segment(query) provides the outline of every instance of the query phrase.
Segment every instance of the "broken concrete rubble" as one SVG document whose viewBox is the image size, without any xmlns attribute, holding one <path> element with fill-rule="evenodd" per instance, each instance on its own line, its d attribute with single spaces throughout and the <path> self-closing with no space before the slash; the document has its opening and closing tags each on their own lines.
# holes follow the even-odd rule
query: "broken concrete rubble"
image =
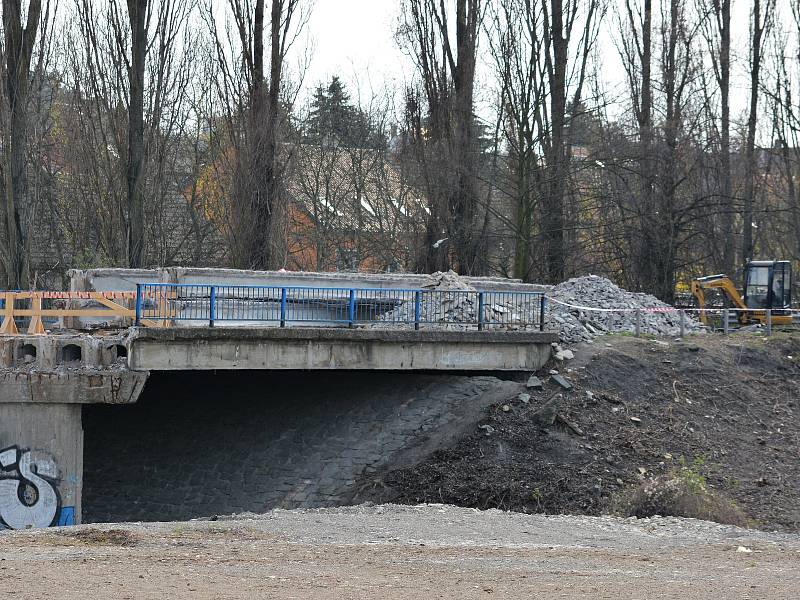
<svg viewBox="0 0 800 600">
<path fill-rule="evenodd" d="M 642 334 L 669 336 L 680 335 L 681 328 L 679 312 L 651 295 L 629 292 L 620 288 L 608 279 L 592 275 L 572 279 L 546 289 L 547 298 L 545 320 L 545 330 L 558 330 L 561 342 L 567 344 L 590 342 L 597 336 L 615 332 L 634 332 L 638 329 Z M 463 293 L 476 291 L 472 285 L 453 271 L 431 274 L 422 289 L 452 292 L 434 297 L 423 297 L 420 307 L 420 321 L 424 323 L 436 323 L 437 327 L 460 329 L 474 327 L 478 320 L 478 304 L 476 295 Z M 503 302 L 490 302 L 484 305 L 483 323 L 495 329 L 532 329 L 538 327 L 537 321 L 539 307 L 536 296 L 504 296 Z M 404 302 L 377 318 L 373 326 L 382 327 L 386 323 L 413 322 L 415 308 L 412 302 Z M 691 333 L 703 331 L 702 325 L 688 314 L 684 316 L 684 331 Z M 556 346 L 553 353 L 557 360 L 571 360 L 571 350 Z"/>
<path fill-rule="evenodd" d="M 556 419 L 563 400 L 563 396 L 557 392 L 543 404 L 533 415 L 534 420 L 544 427 L 549 427 L 553 425 Z"/>
<path fill-rule="evenodd" d="M 640 332 L 644 334 L 672 336 L 680 335 L 680 313 L 651 295 L 630 292 L 620 288 L 608 279 L 594 275 L 571 279 L 554 286 L 547 292 L 548 306 L 545 322 L 546 329 L 559 329 L 561 342 L 569 344 L 587 342 L 599 335 L 612 332 L 636 332 L 638 318 Z M 702 324 L 686 314 L 684 324 L 686 332 L 695 333 L 703 330 Z"/>
<path fill-rule="evenodd" d="M 539 390 L 543 389 L 543 382 L 535 375 L 531 375 L 526 384 L 527 389 L 534 389 Z"/>
<path fill-rule="evenodd" d="M 551 379 L 565 390 L 571 390 L 574 386 L 562 376 L 557 374 L 551 376 Z"/>
</svg>

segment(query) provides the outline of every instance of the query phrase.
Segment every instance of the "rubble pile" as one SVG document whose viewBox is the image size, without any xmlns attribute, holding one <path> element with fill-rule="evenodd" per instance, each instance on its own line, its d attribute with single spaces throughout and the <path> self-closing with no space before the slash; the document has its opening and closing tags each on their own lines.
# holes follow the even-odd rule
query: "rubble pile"
<svg viewBox="0 0 800 600">
<path fill-rule="evenodd" d="M 592 275 L 571 279 L 552 287 L 547 293 L 548 300 L 545 321 L 545 330 L 560 331 L 560 342 L 567 344 L 586 342 L 599 335 L 611 332 L 635 332 L 638 309 L 641 333 L 663 336 L 674 336 L 680 333 L 680 315 L 669 306 L 651 295 L 629 292 L 620 288 L 606 278 Z M 478 301 L 475 289 L 453 271 L 432 274 L 421 289 L 442 292 L 438 294 L 423 294 L 420 305 L 420 322 L 425 324 L 435 323 L 437 328 L 454 329 L 473 329 L 477 321 Z M 492 329 L 516 330 L 537 327 L 539 296 L 505 295 L 494 297 L 488 292 L 485 296 L 483 322 Z M 384 327 L 395 323 L 414 323 L 414 301 L 404 301 L 378 317 L 371 327 Z M 701 324 L 687 314 L 685 320 L 685 332 L 696 332 L 702 330 Z M 606 310 L 588 310 L 593 308 Z"/>
<path fill-rule="evenodd" d="M 429 276 L 429 281 L 421 286 L 422 291 L 430 291 L 443 292 L 436 294 L 421 294 L 419 321 L 423 324 L 435 324 L 438 329 L 473 329 L 478 321 L 478 299 L 475 288 L 471 286 L 453 270 L 446 272 L 438 272 Z M 523 329 L 522 323 L 535 323 L 538 317 L 539 299 L 535 296 L 530 297 L 529 301 L 520 301 L 521 295 L 514 298 L 518 301 L 511 301 L 511 297 L 507 295 L 500 296 L 503 300 L 499 301 L 490 294 L 486 294 L 483 310 L 483 322 L 494 329 Z M 413 323 L 415 319 L 415 306 L 413 301 L 404 301 L 389 311 L 380 315 L 372 326 L 379 327 L 394 323 Z"/>
<path fill-rule="evenodd" d="M 678 312 L 673 310 L 658 310 L 671 308 L 653 296 L 641 293 L 632 293 L 620 288 L 606 278 L 591 275 L 571 279 L 554 286 L 548 293 L 548 303 L 545 321 L 546 329 L 560 331 L 560 340 L 568 344 L 588 341 L 597 336 L 610 332 L 634 332 L 636 328 L 636 310 L 639 310 L 640 333 L 664 336 L 674 336 L 680 334 L 680 317 Z M 702 330 L 701 324 L 690 316 L 686 314 L 685 327 L 686 332 L 696 332 Z M 594 311 L 575 307 L 581 307 L 618 310 L 614 312 Z"/>
<path fill-rule="evenodd" d="M 421 286 L 422 289 L 441 291 L 455 290 L 466 291 L 477 291 L 470 285 L 453 270 L 445 272 L 437 272 L 432 274 L 427 277 L 428 281 Z"/>
</svg>

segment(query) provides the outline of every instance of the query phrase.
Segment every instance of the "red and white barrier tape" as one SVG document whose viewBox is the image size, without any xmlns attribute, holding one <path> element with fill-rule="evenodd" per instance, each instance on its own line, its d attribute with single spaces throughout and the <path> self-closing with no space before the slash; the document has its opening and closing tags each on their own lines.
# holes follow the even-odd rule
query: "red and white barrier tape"
<svg viewBox="0 0 800 600">
<path fill-rule="evenodd" d="M 741 312 L 763 312 L 764 309 L 738 308 L 733 307 L 725 308 L 714 307 L 681 309 L 669 306 L 665 307 L 620 308 L 608 308 L 592 307 L 573 304 L 561 301 L 548 296 L 547 301 L 567 307 L 580 310 L 609 313 L 643 312 L 654 313 L 668 313 L 684 311 L 688 313 L 711 312 L 721 312 L 725 310 L 736 313 Z M 791 309 L 773 309 L 773 311 L 782 310 L 790 312 L 794 314 L 799 311 Z"/>
<path fill-rule="evenodd" d="M 658 312 L 665 313 L 678 311 L 679 309 L 672 307 L 655 307 L 633 308 L 616 309 L 612 308 L 606 308 L 592 307 L 572 304 L 557 300 L 551 297 L 547 297 L 547 301 L 568 307 L 580 310 L 600 312 L 616 313 L 621 312 Z"/>
</svg>

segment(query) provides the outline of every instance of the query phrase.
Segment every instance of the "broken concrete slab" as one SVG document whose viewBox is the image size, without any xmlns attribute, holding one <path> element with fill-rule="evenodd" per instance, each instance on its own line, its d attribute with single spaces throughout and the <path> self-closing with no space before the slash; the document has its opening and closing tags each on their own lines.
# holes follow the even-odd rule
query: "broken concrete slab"
<svg viewBox="0 0 800 600">
<path fill-rule="evenodd" d="M 0 371 L 0 404 L 12 403 L 29 404 L 90 404 L 94 403 L 115 404 L 131 404 L 136 402 L 149 376 L 148 371 L 130 371 L 125 369 L 105 370 L 73 369 L 59 369 L 51 372 L 35 371 L 6 370 Z"/>
<path fill-rule="evenodd" d="M 542 390 L 544 387 L 542 380 L 535 375 L 531 375 L 526 383 L 526 387 L 529 389 Z"/>
<path fill-rule="evenodd" d="M 565 390 L 569 391 L 569 390 L 573 389 L 573 385 L 562 376 L 558 374 L 554 374 L 556 375 L 551 375 L 551 380 L 556 383 Z"/>
<path fill-rule="evenodd" d="M 553 425 L 556 419 L 564 397 L 559 393 L 552 396 L 538 409 L 534 412 L 533 416 L 534 420 L 541 424 L 542 426 L 549 427 Z"/>
</svg>

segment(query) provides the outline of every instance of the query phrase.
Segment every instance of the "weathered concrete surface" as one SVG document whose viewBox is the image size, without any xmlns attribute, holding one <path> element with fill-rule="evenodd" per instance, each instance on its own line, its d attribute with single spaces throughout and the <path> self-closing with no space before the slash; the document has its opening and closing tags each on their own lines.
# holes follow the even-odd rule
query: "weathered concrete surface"
<svg viewBox="0 0 800 600">
<path fill-rule="evenodd" d="M 17 335 L 0 337 L 0 369 L 17 367 L 34 368 L 41 370 L 53 370 L 61 365 L 99 368 L 116 366 L 126 363 L 122 360 L 127 353 L 125 332 L 113 334 L 93 335 L 87 333 L 59 332 L 48 335 Z"/>
<path fill-rule="evenodd" d="M 213 268 L 194 268 L 170 267 L 157 269 L 127 269 L 105 268 L 70 271 L 71 291 L 117 291 L 134 290 L 137 283 L 156 283 L 219 285 L 248 285 L 373 288 L 388 289 L 414 289 L 431 282 L 426 274 L 379 274 L 344 272 L 309 272 L 259 271 Z M 496 277 L 465 277 L 461 278 L 478 291 L 492 290 L 499 291 L 543 291 L 547 286 L 524 283 L 520 280 Z"/>
<path fill-rule="evenodd" d="M 0 403 L 41 404 L 87 404 L 92 403 L 125 404 L 136 402 L 144 386 L 148 376 L 147 372 L 128 371 L 127 369 L 99 370 L 78 368 L 49 371 L 27 370 L 8 370 L 0 371 Z"/>
<path fill-rule="evenodd" d="M 0 338 L 0 528 L 15 529 L 80 523 L 83 468 L 83 433 L 81 421 L 81 405 L 93 403 L 124 404 L 136 402 L 145 385 L 149 373 L 130 371 L 127 366 L 127 349 L 122 336 L 92 336 L 68 333 L 60 335 L 40 336 L 12 336 Z"/>
<path fill-rule="evenodd" d="M 0 528 L 15 528 L 46 527 L 51 525 L 79 523 L 81 518 L 81 498 L 83 467 L 83 433 L 81 421 L 81 406 L 73 404 L 14 404 L 0 403 Z"/>
<path fill-rule="evenodd" d="M 224 514 L 246 510 L 258 512 L 277 506 L 286 508 L 328 506 L 349 502 L 359 475 L 381 470 L 385 465 L 408 465 L 476 428 L 486 406 L 515 398 L 525 385 L 492 377 L 437 374 L 352 372 L 193 372 L 191 378 L 180 372 L 154 373 L 138 404 L 121 407 L 93 405 L 83 409 L 86 435 L 84 504 L 86 521 L 167 520 Z"/>
<path fill-rule="evenodd" d="M 138 329 L 129 340 L 129 365 L 134 370 L 211 370 L 215 369 L 282 370 L 304 369 L 383 370 L 519 371 L 533 371 L 543 366 L 550 356 L 551 342 L 557 341 L 557 334 L 544 332 L 406 331 L 317 328 L 242 329 L 226 328 L 175 328 L 171 329 Z"/>
</svg>

